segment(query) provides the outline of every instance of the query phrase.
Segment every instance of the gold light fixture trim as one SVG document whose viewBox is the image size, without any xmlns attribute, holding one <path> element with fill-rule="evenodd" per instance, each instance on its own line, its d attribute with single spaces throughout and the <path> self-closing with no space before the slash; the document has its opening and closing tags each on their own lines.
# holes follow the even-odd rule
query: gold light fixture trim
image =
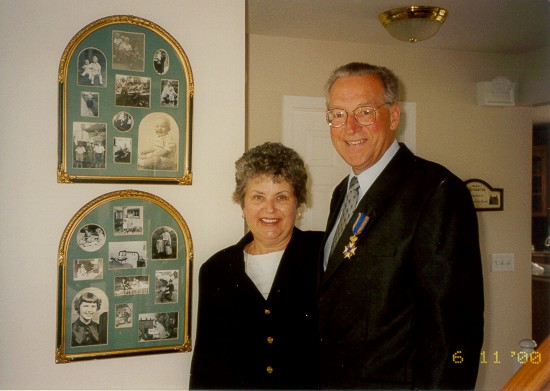
<svg viewBox="0 0 550 391">
<path fill-rule="evenodd" d="M 448 13 L 446 9 L 432 6 L 409 6 L 389 10 L 382 13 L 378 16 L 379 20 L 392 36 L 399 40 L 406 41 L 413 43 L 427 39 L 436 34 L 446 18 Z"/>
</svg>

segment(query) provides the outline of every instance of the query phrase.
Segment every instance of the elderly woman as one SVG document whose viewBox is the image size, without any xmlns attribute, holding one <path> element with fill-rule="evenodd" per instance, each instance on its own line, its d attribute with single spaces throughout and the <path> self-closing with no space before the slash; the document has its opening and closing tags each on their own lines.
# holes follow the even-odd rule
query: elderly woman
<svg viewBox="0 0 550 391">
<path fill-rule="evenodd" d="M 236 187 L 232 199 L 241 206 L 249 231 L 238 243 L 218 252 L 202 265 L 199 276 L 199 299 L 197 336 L 191 368 L 190 389 L 317 389 L 317 324 L 315 295 L 317 262 L 322 238 L 322 232 L 302 231 L 294 226 L 299 206 L 305 203 L 307 175 L 303 161 L 295 151 L 278 143 L 265 143 L 245 153 L 236 163 Z"/>
</svg>

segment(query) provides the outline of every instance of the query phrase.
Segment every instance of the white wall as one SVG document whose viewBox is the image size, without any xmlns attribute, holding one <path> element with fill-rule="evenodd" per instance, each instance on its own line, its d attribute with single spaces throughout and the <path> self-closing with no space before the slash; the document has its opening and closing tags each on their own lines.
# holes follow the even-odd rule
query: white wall
<svg viewBox="0 0 550 391">
<path fill-rule="evenodd" d="M 527 105 L 538 105 L 550 103 L 550 47 L 546 47 L 538 50 L 522 54 L 519 58 L 520 65 L 525 71 L 520 80 L 518 95 L 521 103 Z"/>
<path fill-rule="evenodd" d="M 533 121 L 535 123 L 546 123 L 550 122 L 550 105 L 546 105 L 538 106 L 534 108 L 534 112 Z"/>
<path fill-rule="evenodd" d="M 516 56 L 431 50 L 412 45 L 395 47 L 250 35 L 248 39 L 248 85 L 247 106 L 248 146 L 254 146 L 266 140 L 280 141 L 282 133 L 282 100 L 284 95 L 309 96 L 324 96 L 323 85 L 333 68 L 351 61 L 365 61 L 391 68 L 401 80 L 403 92 L 401 100 L 416 103 L 416 151 L 418 155 L 445 165 L 463 179 L 480 178 L 495 187 L 504 188 L 504 212 L 478 212 L 485 287 L 486 319 L 484 348 L 488 362 L 481 365 L 477 386 L 479 390 L 499 390 L 512 375 L 513 365 L 509 352 L 517 350 L 519 339 L 531 337 L 531 278 L 530 274 L 531 186 L 531 140 L 534 109 L 525 107 L 481 107 L 476 105 L 475 83 L 503 75 L 516 82 L 521 72 Z M 490 258 L 493 253 L 515 253 L 515 272 L 491 273 Z M 495 352 L 500 358 L 496 363 Z"/>
<path fill-rule="evenodd" d="M 160 1 L 138 0 L 47 0 L 0 0 L 0 45 L 1 49 L 0 72 L 0 266 L 0 389 L 187 389 L 191 353 L 179 353 L 54 364 L 56 326 L 57 250 L 62 233 L 73 214 L 93 198 L 111 191 L 132 188 L 156 194 L 176 207 L 185 219 L 191 231 L 195 254 L 195 282 L 200 264 L 215 251 L 234 242 L 242 235 L 243 226 L 239 208 L 230 201 L 234 179 L 233 162 L 244 152 L 245 40 L 245 0 L 166 0 Z M 195 85 L 193 144 L 193 186 L 92 184 L 57 184 L 56 179 L 57 149 L 57 75 L 60 58 L 68 42 L 83 27 L 94 20 L 116 14 L 130 14 L 156 22 L 177 39 L 186 52 L 193 70 Z M 197 297 L 192 297 L 195 312 Z"/>
</svg>

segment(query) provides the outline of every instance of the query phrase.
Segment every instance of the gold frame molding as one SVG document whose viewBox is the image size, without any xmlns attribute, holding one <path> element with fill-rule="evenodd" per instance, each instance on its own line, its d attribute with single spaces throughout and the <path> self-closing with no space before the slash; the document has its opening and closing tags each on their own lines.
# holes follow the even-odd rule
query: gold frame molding
<svg viewBox="0 0 550 391">
<path fill-rule="evenodd" d="M 84 27 L 70 40 L 61 57 L 58 71 L 59 99 L 59 137 L 57 183 L 80 183 L 85 182 L 108 183 L 140 183 L 192 185 L 191 159 L 192 155 L 192 118 L 194 91 L 193 73 L 187 55 L 176 39 L 160 26 L 148 20 L 129 15 L 114 15 L 97 20 Z M 133 120 L 135 129 L 147 115 L 157 113 L 166 117 L 177 129 L 177 149 L 174 167 L 158 169 L 154 166 L 138 167 L 136 146 L 138 142 L 137 129 L 122 133 L 111 125 L 117 112 L 124 112 Z M 103 138 L 104 148 L 103 161 L 92 167 L 82 167 L 82 163 L 75 160 L 75 136 L 71 137 L 70 127 L 76 127 L 80 123 L 92 129 L 100 127 L 95 137 Z M 142 37 L 141 69 L 114 68 L 114 54 L 113 32 L 121 32 L 131 36 Z M 101 71 L 106 85 L 80 84 L 82 56 L 94 54 L 105 62 Z M 140 81 L 149 89 L 149 94 L 142 92 L 143 101 L 130 102 L 128 106 L 118 104 L 116 86 L 127 80 Z M 118 164 L 115 160 L 114 151 L 117 147 L 115 138 L 129 141 L 131 160 L 128 164 Z M 175 104 L 163 106 L 160 88 L 167 83 L 172 83 L 177 86 Z M 166 73 L 160 75 L 152 68 L 154 51 L 164 52 L 168 56 Z M 79 112 L 78 104 L 86 94 L 94 98 L 98 107 L 88 117 Z M 133 52 L 140 53 L 135 47 Z M 147 105 L 139 106 L 144 101 Z"/>
<path fill-rule="evenodd" d="M 58 278 L 57 332 L 55 356 L 55 363 L 68 363 L 81 360 L 159 353 L 191 351 L 191 310 L 193 247 L 189 228 L 180 213 L 166 201 L 152 194 L 134 190 L 122 190 L 105 194 L 84 205 L 72 218 L 65 229 L 60 240 L 57 262 Z M 79 317 L 75 309 L 75 300 L 85 292 L 101 293 L 97 297 L 103 297 L 95 313 L 96 325 L 104 336 L 91 343 L 75 342 L 75 319 Z M 134 257 L 141 260 L 141 264 L 130 265 L 125 259 L 119 260 L 114 254 L 132 255 L 132 251 L 118 251 L 121 247 L 125 248 L 143 247 L 143 251 Z M 158 252 L 159 232 L 171 232 L 170 251 L 161 250 L 164 256 Z M 148 319 L 143 320 L 141 315 L 148 315 L 150 322 L 156 317 L 165 335 L 154 334 L 144 326 Z M 163 296 L 166 280 L 159 279 L 168 275 L 174 276 L 175 286 L 168 299 Z M 94 239 L 86 240 L 82 233 L 90 229 L 99 227 L 101 231 Z M 131 217 L 139 223 L 122 227 L 125 210 L 129 211 L 126 217 Z M 131 308 L 126 315 L 126 321 L 120 321 L 119 306 Z M 97 268 L 84 271 L 84 278 L 79 270 L 95 262 Z M 130 287 L 130 282 L 136 282 L 136 288 Z M 139 285 L 143 280 L 149 284 Z"/>
</svg>

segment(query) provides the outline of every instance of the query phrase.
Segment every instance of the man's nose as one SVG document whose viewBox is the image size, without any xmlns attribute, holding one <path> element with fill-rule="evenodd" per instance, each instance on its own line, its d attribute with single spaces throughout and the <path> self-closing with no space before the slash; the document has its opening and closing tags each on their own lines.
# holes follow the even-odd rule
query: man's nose
<svg viewBox="0 0 550 391">
<path fill-rule="evenodd" d="M 353 114 L 348 114 L 346 122 L 344 125 L 344 130 L 348 133 L 352 134 L 356 132 L 361 130 L 362 126 L 357 120 Z"/>
</svg>

